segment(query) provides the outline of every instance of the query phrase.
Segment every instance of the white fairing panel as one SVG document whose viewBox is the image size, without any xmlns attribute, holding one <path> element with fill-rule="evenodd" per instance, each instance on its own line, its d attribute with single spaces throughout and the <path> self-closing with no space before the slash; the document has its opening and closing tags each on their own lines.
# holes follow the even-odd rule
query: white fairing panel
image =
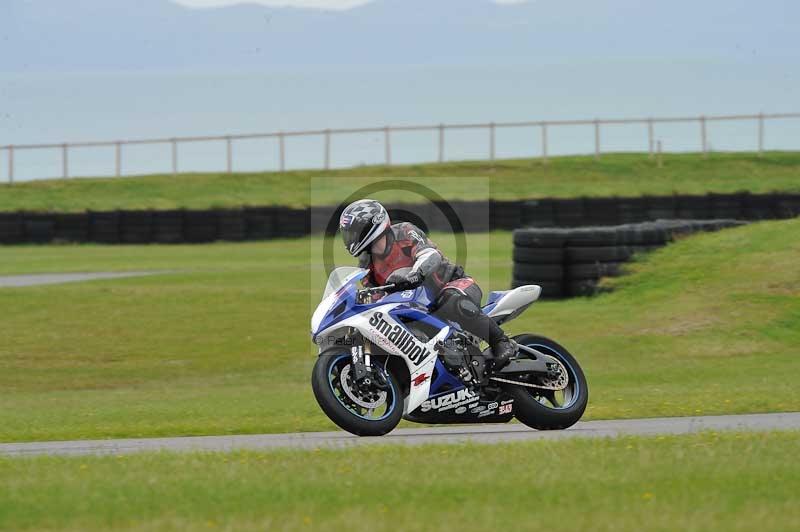
<svg viewBox="0 0 800 532">
<path fill-rule="evenodd" d="M 526 285 L 517 288 L 510 291 L 502 297 L 488 314 L 491 317 L 499 317 L 511 314 L 523 307 L 529 305 L 538 299 L 541 293 L 541 287 L 537 285 Z"/>
<path fill-rule="evenodd" d="M 405 404 L 405 413 L 411 412 L 429 397 L 431 380 L 437 356 L 435 345 L 449 334 L 450 328 L 445 326 L 430 342 L 424 343 L 408 333 L 406 328 L 391 317 L 388 312 L 399 305 L 395 303 L 381 306 L 342 321 L 317 334 L 322 337 L 344 327 L 352 327 L 360 331 L 364 337 L 390 354 L 402 357 L 408 368 L 411 380 L 409 395 Z"/>
</svg>

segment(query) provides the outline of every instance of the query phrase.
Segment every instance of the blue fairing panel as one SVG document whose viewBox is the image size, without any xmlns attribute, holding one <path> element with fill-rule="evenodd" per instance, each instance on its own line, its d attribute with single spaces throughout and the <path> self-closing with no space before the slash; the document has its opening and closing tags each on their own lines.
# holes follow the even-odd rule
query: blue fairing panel
<svg viewBox="0 0 800 532">
<path fill-rule="evenodd" d="M 494 291 L 490 292 L 487 300 L 487 304 L 482 308 L 483 314 L 488 314 L 496 305 L 499 300 L 505 295 L 511 291 L 509 290 L 505 291 Z"/>
<path fill-rule="evenodd" d="M 389 313 L 397 320 L 400 321 L 400 318 L 404 318 L 408 320 L 412 320 L 426 324 L 440 330 L 448 325 L 448 324 L 429 314 L 421 310 L 407 307 L 398 307 Z"/>
<path fill-rule="evenodd" d="M 428 290 L 424 287 L 418 287 L 416 289 L 392 293 L 384 297 L 380 301 L 381 304 L 386 303 L 405 303 L 413 301 L 414 302 L 425 307 L 430 307 L 432 303 L 432 299 Z"/>
<path fill-rule="evenodd" d="M 465 387 L 463 383 L 449 372 L 440 359 L 437 359 L 435 365 L 436 377 L 432 382 L 430 388 L 429 397 L 435 396 L 441 393 L 455 391 Z"/>
</svg>

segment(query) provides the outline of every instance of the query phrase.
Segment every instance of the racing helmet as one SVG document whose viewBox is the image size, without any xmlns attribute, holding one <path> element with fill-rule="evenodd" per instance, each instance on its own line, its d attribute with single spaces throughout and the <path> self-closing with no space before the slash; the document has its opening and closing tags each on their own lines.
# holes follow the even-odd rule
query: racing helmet
<svg viewBox="0 0 800 532">
<path fill-rule="evenodd" d="M 377 201 L 369 199 L 363 199 L 352 203 L 344 209 L 340 218 L 340 228 L 346 249 L 355 258 L 368 248 L 370 244 L 382 235 L 386 231 L 390 224 L 388 213 L 384 207 Z"/>
</svg>

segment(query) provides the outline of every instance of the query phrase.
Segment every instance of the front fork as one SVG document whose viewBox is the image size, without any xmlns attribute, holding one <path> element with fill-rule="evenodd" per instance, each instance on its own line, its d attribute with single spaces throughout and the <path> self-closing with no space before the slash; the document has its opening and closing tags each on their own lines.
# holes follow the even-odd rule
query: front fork
<svg viewBox="0 0 800 532">
<path fill-rule="evenodd" d="M 370 344 L 364 341 L 363 337 L 358 336 L 351 336 L 351 355 L 354 374 L 354 379 L 357 384 L 367 387 L 374 385 L 381 389 L 388 389 L 388 383 L 385 376 L 380 368 L 374 368 L 371 363 Z"/>
<path fill-rule="evenodd" d="M 368 385 L 370 384 L 368 373 L 368 369 L 371 365 L 371 362 L 369 354 L 365 354 L 363 345 L 352 345 L 351 350 L 352 363 L 354 370 L 354 376 L 356 381 Z"/>
</svg>

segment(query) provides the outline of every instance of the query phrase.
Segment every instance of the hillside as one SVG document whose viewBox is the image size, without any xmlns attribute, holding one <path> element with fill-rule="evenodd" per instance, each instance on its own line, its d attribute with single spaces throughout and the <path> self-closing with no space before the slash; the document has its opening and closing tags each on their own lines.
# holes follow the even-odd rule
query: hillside
<svg viewBox="0 0 800 532">
<path fill-rule="evenodd" d="M 488 189 L 492 199 L 509 199 L 550 197 L 666 195 L 677 193 L 733 192 L 745 190 L 756 193 L 776 191 L 800 191 L 800 152 L 771 152 L 762 158 L 743 153 L 714 154 L 707 160 L 696 154 L 669 154 L 664 156 L 664 168 L 659 168 L 643 154 L 609 154 L 596 161 L 591 157 L 577 156 L 552 158 L 546 167 L 537 159 L 503 160 L 494 162 L 462 162 L 389 167 L 367 166 L 333 171 L 295 171 L 282 173 L 157 175 L 125 178 L 46 180 L 0 186 L 0 212 L 21 210 L 78 212 L 88 210 L 237 207 L 251 205 L 288 205 L 331 204 L 341 200 L 342 190 L 371 183 L 381 178 L 408 179 L 425 183 L 447 199 L 483 199 Z M 475 187 L 475 181 L 463 181 L 464 177 L 486 177 L 485 186 Z M 401 199 L 407 202 L 420 202 L 420 198 L 410 195 Z"/>
</svg>

